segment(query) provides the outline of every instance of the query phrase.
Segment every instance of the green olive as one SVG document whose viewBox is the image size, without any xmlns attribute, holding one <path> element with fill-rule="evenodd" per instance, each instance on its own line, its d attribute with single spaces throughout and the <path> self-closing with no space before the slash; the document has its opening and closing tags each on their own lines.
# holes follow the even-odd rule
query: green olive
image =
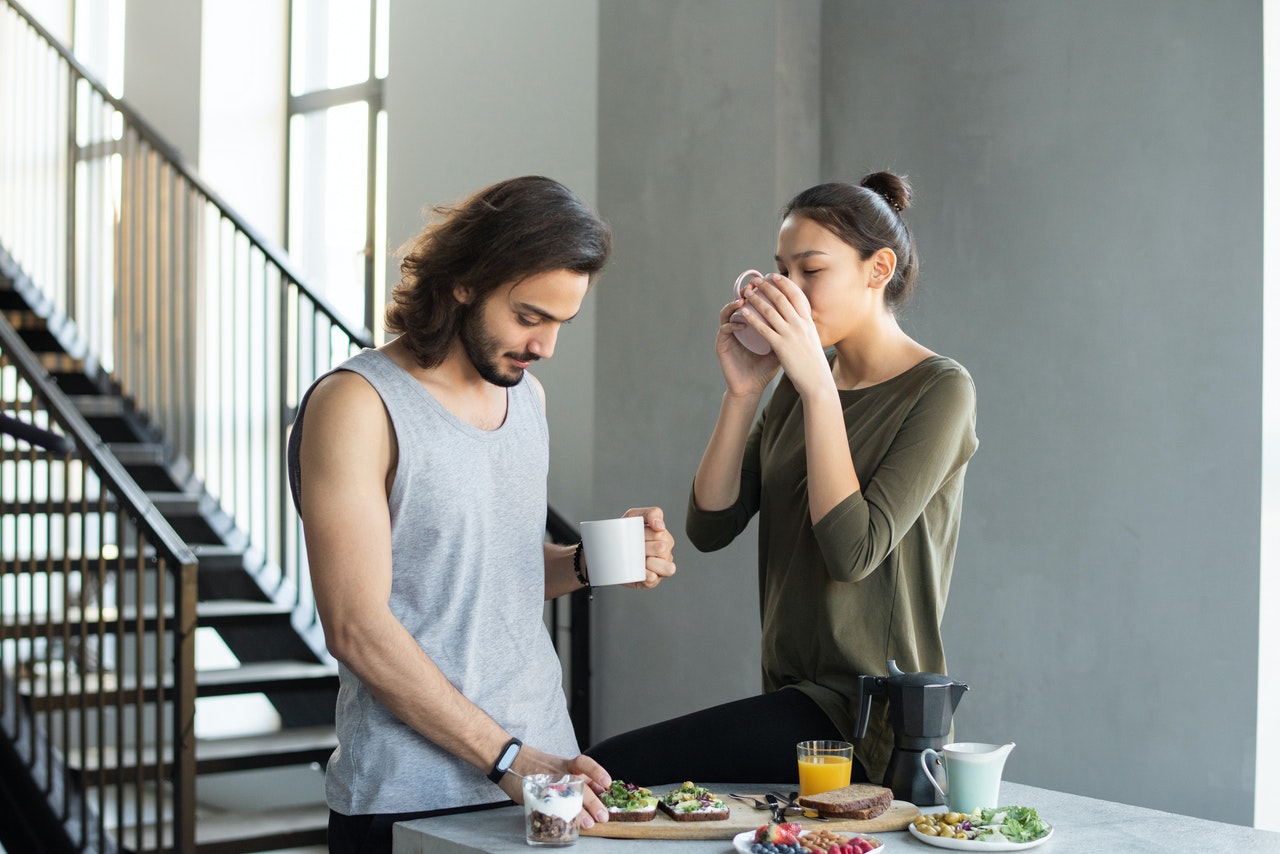
<svg viewBox="0 0 1280 854">
<path fill-rule="evenodd" d="M 921 833 L 928 836 L 939 836 L 939 830 L 931 824 L 927 824 L 920 828 Z"/>
<path fill-rule="evenodd" d="M 949 825 L 955 825 L 960 823 L 965 819 L 962 815 L 956 812 L 947 812 L 942 820 Z"/>
</svg>

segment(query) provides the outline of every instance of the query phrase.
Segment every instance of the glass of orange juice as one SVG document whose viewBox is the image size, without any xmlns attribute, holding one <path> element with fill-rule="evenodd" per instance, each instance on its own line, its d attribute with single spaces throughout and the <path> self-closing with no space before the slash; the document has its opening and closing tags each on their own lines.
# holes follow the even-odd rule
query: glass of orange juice
<svg viewBox="0 0 1280 854">
<path fill-rule="evenodd" d="M 800 795 L 805 796 L 817 794 L 850 785 L 853 746 L 845 741 L 813 740 L 797 743 Z"/>
</svg>

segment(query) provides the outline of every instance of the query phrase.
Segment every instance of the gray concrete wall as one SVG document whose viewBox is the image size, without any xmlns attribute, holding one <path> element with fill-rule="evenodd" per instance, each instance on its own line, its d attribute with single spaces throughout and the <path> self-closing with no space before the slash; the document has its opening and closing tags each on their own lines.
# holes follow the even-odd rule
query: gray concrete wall
<svg viewBox="0 0 1280 854">
<path fill-rule="evenodd" d="M 966 363 L 978 382 L 980 449 L 971 466 L 959 556 L 945 627 L 951 672 L 973 685 L 956 718 L 960 739 L 1017 741 L 1007 772 L 1020 781 L 1233 822 L 1252 822 L 1258 631 L 1261 326 L 1261 7 L 1259 3 L 896 1 L 823 3 L 821 22 L 821 178 L 855 178 L 875 167 L 905 171 L 915 180 L 919 207 L 911 213 L 924 257 L 922 291 L 903 321 L 923 342 Z M 775 4 L 734 2 L 619 3 L 601 3 L 600 199 L 618 234 L 618 259 L 599 301 L 596 495 L 602 512 L 657 501 L 679 531 L 689 483 L 717 410 L 721 381 L 711 348 L 716 312 L 738 270 L 769 260 L 778 203 L 792 181 L 778 179 L 794 141 L 781 117 L 797 104 L 777 94 L 787 68 L 815 55 L 807 39 L 783 39 Z M 681 575 L 655 592 L 600 591 L 595 608 L 597 736 L 755 691 L 759 682 L 752 533 L 714 556 L 679 548 Z M 690 648 L 714 649 L 716 658 L 689 660 Z"/>
<path fill-rule="evenodd" d="M 595 0 L 547 0 L 535 4 L 514 0 L 496 0 L 480 4 L 417 0 L 392 3 L 390 57 L 386 94 L 388 121 L 388 250 L 393 251 L 422 229 L 426 205 L 447 203 L 498 180 L 526 174 L 543 174 L 563 182 L 590 204 L 597 204 L 597 5 Z M 538 364 L 533 372 L 546 388 L 551 442 L 550 502 L 575 523 L 591 517 L 593 423 L 590 417 L 595 398 L 595 295 L 589 295 L 578 317 L 560 332 L 554 359 Z M 388 263 L 388 289 L 399 279 L 397 262 Z"/>
<path fill-rule="evenodd" d="M 761 0 L 680 0 L 647 4 L 622 1 L 601 3 L 600 207 L 617 232 L 617 256 L 598 303 L 596 493 L 600 515 L 617 515 L 632 506 L 660 504 L 677 539 L 678 577 L 649 593 L 612 587 L 598 591 L 593 614 L 594 734 L 599 737 L 759 690 L 759 633 L 755 578 L 754 527 L 730 548 L 712 556 L 697 555 L 683 540 L 688 489 L 718 410 L 723 381 L 713 349 L 720 308 L 730 299 L 733 280 L 746 267 L 769 268 L 775 248 L 775 213 L 784 197 L 818 178 L 818 2 Z M 709 659 L 690 650 L 711 650 Z"/>
<path fill-rule="evenodd" d="M 956 717 L 959 739 L 1017 741 L 1007 769 L 1016 780 L 1240 823 L 1252 821 L 1258 632 L 1261 333 L 1261 4 L 1045 2 L 954 4 L 910 1 L 827 3 L 824 21 L 824 174 L 835 178 L 885 163 L 913 174 L 921 193 L 915 225 L 926 260 L 924 290 L 908 325 L 921 339 L 965 362 L 978 383 L 981 448 L 971 467 L 962 540 L 945 625 L 951 672 L 974 687 Z"/>
</svg>

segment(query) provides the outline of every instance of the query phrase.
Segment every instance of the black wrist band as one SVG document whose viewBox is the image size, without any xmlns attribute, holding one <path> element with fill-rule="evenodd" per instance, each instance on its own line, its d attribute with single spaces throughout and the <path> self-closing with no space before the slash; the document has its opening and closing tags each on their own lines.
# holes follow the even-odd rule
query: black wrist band
<svg viewBox="0 0 1280 854">
<path fill-rule="evenodd" d="M 487 775 L 490 780 L 496 784 L 500 784 L 504 776 L 510 769 L 522 745 L 520 739 L 513 737 L 504 747 L 490 772 Z"/>
<path fill-rule="evenodd" d="M 584 549 L 581 541 L 575 548 L 573 559 L 573 566 L 574 572 L 579 582 L 586 588 L 589 600 L 593 600 L 593 590 L 588 577 L 582 564 L 582 558 Z"/>
</svg>

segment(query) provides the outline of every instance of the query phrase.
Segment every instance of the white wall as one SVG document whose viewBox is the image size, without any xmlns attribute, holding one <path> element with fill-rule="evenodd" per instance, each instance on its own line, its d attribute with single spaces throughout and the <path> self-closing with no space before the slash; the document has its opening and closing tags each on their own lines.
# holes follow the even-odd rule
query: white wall
<svg viewBox="0 0 1280 854">
<path fill-rule="evenodd" d="M 422 229 L 424 206 L 452 202 L 497 180 L 528 174 L 543 174 L 563 182 L 591 205 L 597 203 L 597 3 L 593 0 L 494 0 L 484 3 L 411 0 L 391 3 L 390 67 L 386 89 L 389 129 L 388 250 L 393 250 Z M 547 391 L 551 444 L 550 500 L 575 523 L 597 513 L 591 501 L 593 428 L 596 295 L 588 295 L 579 316 L 560 333 L 554 358 L 538 364 L 533 371 Z M 398 278 L 397 263 L 388 263 L 389 288 Z M 608 271 L 600 288 L 610 288 Z"/>
<path fill-rule="evenodd" d="M 187 165 L 194 167 L 199 164 L 201 84 L 201 52 L 202 0 L 126 0 L 124 94 L 129 104 L 159 133 L 173 146 Z"/>
</svg>

